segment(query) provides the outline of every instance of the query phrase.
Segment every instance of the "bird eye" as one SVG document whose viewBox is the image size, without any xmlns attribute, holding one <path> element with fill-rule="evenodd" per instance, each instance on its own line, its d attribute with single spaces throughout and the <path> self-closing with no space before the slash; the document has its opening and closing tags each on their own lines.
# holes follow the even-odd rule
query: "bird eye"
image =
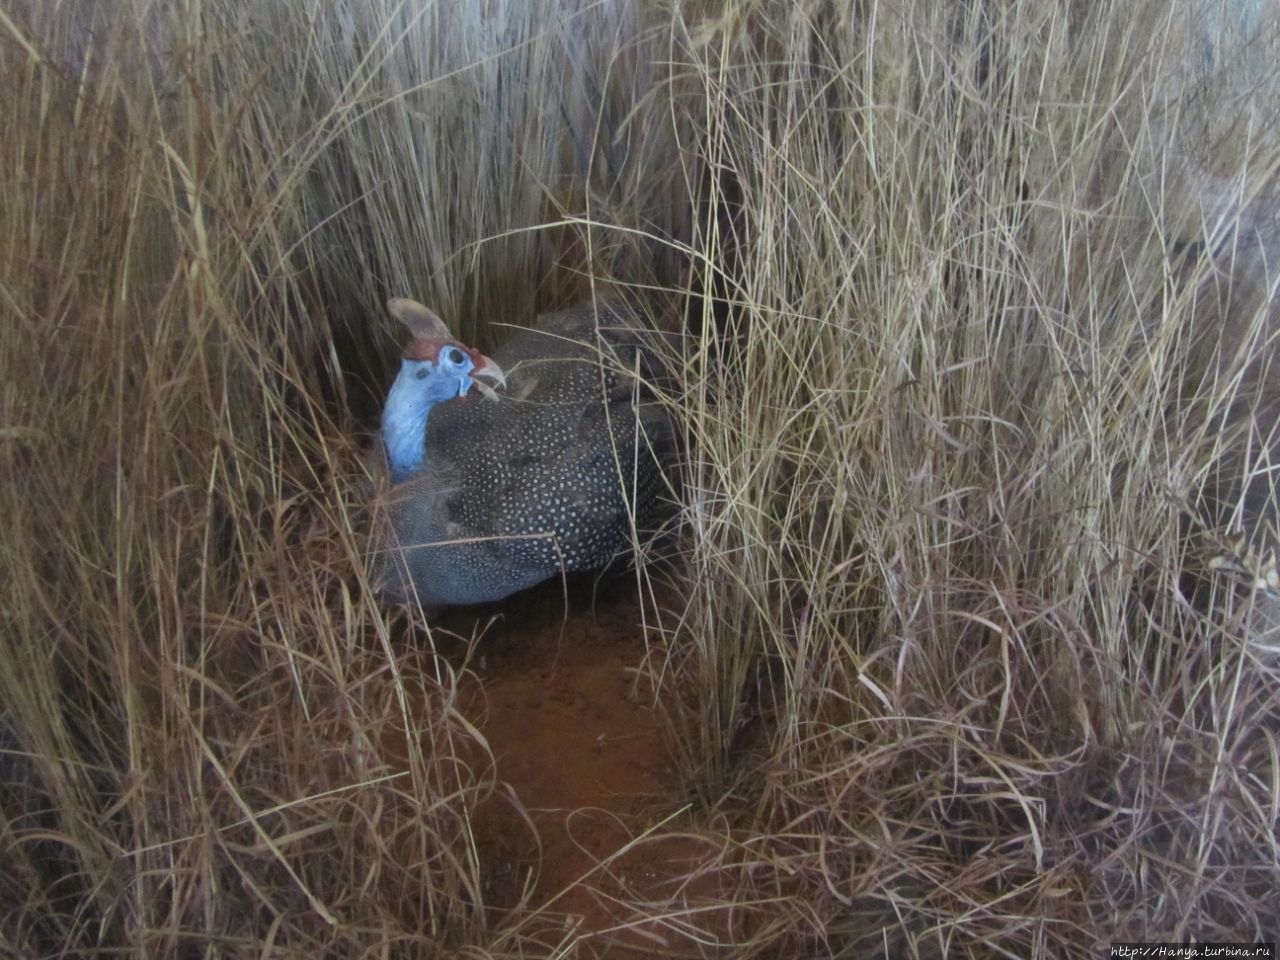
<svg viewBox="0 0 1280 960">
<path fill-rule="evenodd" d="M 454 348 L 450 348 L 447 354 L 447 358 L 452 365 L 459 365 L 463 362 L 464 356 L 461 350 L 455 347 Z"/>
</svg>

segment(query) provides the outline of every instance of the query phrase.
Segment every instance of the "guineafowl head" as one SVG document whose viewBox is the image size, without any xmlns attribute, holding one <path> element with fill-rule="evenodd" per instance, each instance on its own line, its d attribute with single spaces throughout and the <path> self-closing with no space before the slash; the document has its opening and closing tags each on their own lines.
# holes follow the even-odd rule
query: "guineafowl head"
<svg viewBox="0 0 1280 960">
<path fill-rule="evenodd" d="M 492 389 L 475 381 L 476 377 L 486 377 L 505 384 L 504 373 L 495 362 L 453 338 L 444 322 L 426 307 L 412 300 L 396 298 L 388 302 L 389 311 L 409 328 L 414 337 L 404 350 L 399 373 L 388 395 L 382 418 L 383 436 L 393 483 L 403 482 L 420 470 L 424 462 L 426 426 L 430 410 L 435 404 L 466 395 L 473 383 L 491 394 Z"/>
</svg>

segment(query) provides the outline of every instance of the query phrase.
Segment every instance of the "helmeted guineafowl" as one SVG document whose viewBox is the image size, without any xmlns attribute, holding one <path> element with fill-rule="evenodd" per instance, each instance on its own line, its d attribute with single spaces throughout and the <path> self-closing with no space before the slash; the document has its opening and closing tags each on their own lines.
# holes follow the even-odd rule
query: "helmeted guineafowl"
<svg viewBox="0 0 1280 960">
<path fill-rule="evenodd" d="M 388 504 L 392 541 L 380 586 L 385 595 L 429 605 L 472 604 L 500 599 L 562 573 L 600 568 L 630 545 L 633 517 L 641 529 L 657 518 L 664 464 L 673 446 L 670 418 L 642 389 L 653 370 L 655 333 L 637 322 L 632 308 L 620 302 L 597 308 L 587 305 L 540 318 L 535 327 L 519 331 L 489 358 L 453 339 L 444 323 L 420 303 L 396 299 L 387 306 L 414 333 L 383 411 L 382 436 L 392 483 Z M 477 377 L 489 377 L 503 386 L 470 391 Z"/>
</svg>

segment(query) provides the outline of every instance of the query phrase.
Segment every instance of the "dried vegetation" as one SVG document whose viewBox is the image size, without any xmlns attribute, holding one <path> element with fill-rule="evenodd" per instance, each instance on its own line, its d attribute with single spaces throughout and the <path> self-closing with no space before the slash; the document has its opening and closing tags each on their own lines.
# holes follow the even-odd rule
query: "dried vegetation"
<svg viewBox="0 0 1280 960">
<path fill-rule="evenodd" d="M 1280 902 L 1280 650 L 1274 482 L 1277 99 L 1275 9 L 1258 2 L 669 2 L 554 0 L 70 1 L 0 4 L 0 176 L 6 184 L 0 247 L 0 895 L 0 940 L 13 955 L 262 956 L 588 956 L 551 910 L 491 907 L 473 833 L 475 810 L 498 789 L 484 741 L 459 705 L 456 668 L 369 594 L 368 435 L 395 334 L 376 306 L 389 295 L 414 294 L 486 347 L 510 324 L 588 293 L 598 278 L 692 294 L 680 389 L 668 398 L 686 433 L 677 555 L 643 668 L 653 679 L 693 814 L 653 833 L 693 829 L 715 853 L 684 892 L 631 904 L 637 924 L 667 931 L 667 952 L 714 956 L 1066 956 L 1118 939 L 1276 939 Z"/>
</svg>

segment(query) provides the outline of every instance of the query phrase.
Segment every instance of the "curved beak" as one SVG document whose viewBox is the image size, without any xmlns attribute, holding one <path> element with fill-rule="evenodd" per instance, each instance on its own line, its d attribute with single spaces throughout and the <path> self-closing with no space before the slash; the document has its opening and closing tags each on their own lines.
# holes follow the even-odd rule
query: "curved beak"
<svg viewBox="0 0 1280 960">
<path fill-rule="evenodd" d="M 498 399 L 497 394 L 493 387 L 483 382 L 479 378 L 483 377 L 494 381 L 501 387 L 506 387 L 506 379 L 504 371 L 497 363 L 482 354 L 475 354 L 476 361 L 470 373 L 476 387 L 489 399 Z"/>
</svg>

